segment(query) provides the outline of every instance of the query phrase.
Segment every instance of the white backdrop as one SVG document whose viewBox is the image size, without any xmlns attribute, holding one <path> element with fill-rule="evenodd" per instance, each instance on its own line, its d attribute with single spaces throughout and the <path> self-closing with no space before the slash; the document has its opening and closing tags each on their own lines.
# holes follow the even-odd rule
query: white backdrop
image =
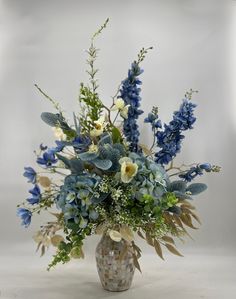
<svg viewBox="0 0 236 299">
<path fill-rule="evenodd" d="M 235 227 L 236 223 L 235 176 L 235 137 L 236 125 L 235 114 L 236 103 L 233 94 L 234 53 L 233 34 L 235 1 L 197 0 L 110 1 L 106 0 L 94 1 L 63 1 L 1 0 L 0 5 L 0 134 L 1 138 L 0 157 L 1 176 L 0 185 L 0 240 L 2 252 L 14 250 L 15 246 L 27 244 L 43 219 L 34 219 L 29 231 L 20 227 L 20 222 L 15 215 L 15 206 L 26 198 L 29 186 L 22 176 L 24 166 L 35 165 L 35 157 L 33 151 L 42 142 L 49 145 L 53 145 L 53 136 L 50 128 L 41 121 L 40 113 L 44 111 L 53 111 L 53 107 L 37 92 L 33 85 L 37 83 L 51 96 L 59 101 L 67 112 L 68 117 L 72 117 L 72 110 L 78 111 L 77 99 L 80 82 L 86 82 L 85 50 L 89 45 L 89 39 L 92 33 L 110 16 L 110 23 L 97 42 L 100 51 L 98 60 L 100 87 L 100 94 L 106 103 L 114 94 L 120 81 L 126 77 L 128 68 L 142 46 L 154 46 L 154 50 L 149 53 L 143 63 L 144 73 L 141 78 L 143 82 L 142 91 L 142 107 L 148 113 L 154 104 L 159 107 L 161 120 L 168 122 L 174 110 L 178 108 L 185 91 L 192 87 L 200 92 L 193 98 L 198 105 L 195 129 L 186 133 L 182 152 L 177 159 L 177 163 L 208 162 L 222 166 L 221 174 L 210 174 L 201 179 L 207 182 L 209 190 L 194 200 L 203 223 L 200 230 L 193 233 L 196 242 L 188 241 L 184 247 L 207 248 L 212 252 L 216 251 L 227 252 L 236 246 Z M 141 122 L 142 142 L 151 142 L 149 127 Z M 87 248 L 92 252 L 97 240 L 93 238 L 88 243 Z"/>
</svg>

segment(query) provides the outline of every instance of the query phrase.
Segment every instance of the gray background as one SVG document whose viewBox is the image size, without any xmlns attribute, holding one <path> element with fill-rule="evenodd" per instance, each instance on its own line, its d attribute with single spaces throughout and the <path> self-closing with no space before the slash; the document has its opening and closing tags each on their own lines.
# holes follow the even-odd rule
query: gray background
<svg viewBox="0 0 236 299">
<path fill-rule="evenodd" d="M 53 107 L 37 92 L 33 85 L 37 83 L 51 96 L 59 101 L 67 112 L 68 118 L 72 116 L 72 111 L 78 111 L 77 99 L 80 82 L 86 82 L 85 50 L 89 45 L 89 39 L 91 35 L 108 16 L 111 20 L 107 28 L 97 42 L 97 46 L 101 49 L 98 61 L 101 98 L 108 104 L 120 81 L 126 77 L 128 68 L 141 47 L 154 46 L 154 50 L 149 53 L 143 63 L 144 73 L 141 78 L 143 82 L 142 91 L 142 107 L 148 113 L 154 104 L 159 107 L 161 120 L 168 122 L 174 110 L 178 108 L 185 91 L 192 87 L 200 92 L 193 98 L 198 105 L 196 112 L 197 120 L 194 130 L 187 132 L 181 153 L 176 160 L 176 164 L 198 162 L 208 162 L 222 166 L 221 174 L 209 174 L 200 179 L 208 184 L 209 190 L 194 201 L 197 207 L 203 223 L 201 230 L 192 233 L 196 242 L 189 240 L 178 248 L 194 259 L 193 252 L 207 252 L 213 255 L 227 256 L 234 254 L 236 242 L 235 227 L 236 202 L 235 197 L 235 135 L 236 127 L 235 112 L 236 104 L 234 96 L 233 83 L 235 72 L 235 17 L 235 1 L 194 0 L 140 1 L 59 1 L 1 0 L 0 5 L 0 130 L 1 141 L 0 154 L 1 178 L 0 183 L 0 253 L 3 261 L 9 261 L 15 258 L 14 262 L 0 263 L 0 273 L 5 271 L 8 267 L 3 265 L 15 264 L 15 274 L 22 266 L 19 262 L 24 257 L 25 265 L 36 264 L 41 271 L 50 258 L 50 254 L 39 261 L 34 252 L 34 245 L 31 236 L 48 216 L 33 218 L 31 227 L 27 230 L 19 226 L 20 222 L 15 215 L 15 206 L 26 198 L 29 186 L 22 175 L 24 165 L 36 166 L 33 152 L 41 142 L 49 145 L 53 145 L 53 133 L 40 119 L 40 113 L 44 111 L 53 111 Z M 151 135 L 148 126 L 143 124 L 141 118 L 140 123 L 142 142 L 151 143 Z M 96 236 L 86 242 L 86 248 L 91 257 L 86 260 L 91 261 L 97 240 Z M 8 277 L 3 284 L 2 297 L 9 298 L 19 291 L 10 292 L 5 289 L 7 285 L 14 286 Z M 144 255 L 153 252 L 149 247 L 143 244 Z M 21 296 L 30 299 L 30 292 Z M 232 264 L 229 260 L 224 272 Z M 206 264 L 207 258 L 199 264 Z"/>
</svg>

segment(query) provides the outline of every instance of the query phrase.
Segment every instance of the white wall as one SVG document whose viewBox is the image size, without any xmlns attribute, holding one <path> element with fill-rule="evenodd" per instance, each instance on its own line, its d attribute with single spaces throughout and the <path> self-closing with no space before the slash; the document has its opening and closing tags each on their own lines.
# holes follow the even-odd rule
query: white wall
<svg viewBox="0 0 236 299">
<path fill-rule="evenodd" d="M 235 2 L 207 0 L 203 1 L 199 0 L 113 1 L 104 0 L 96 1 L 58 1 L 2 0 L 0 4 L 0 134 L 1 138 L 0 157 L 1 176 L 0 227 L 1 245 L 7 245 L 29 240 L 32 233 L 40 223 L 40 219 L 33 220 L 32 227 L 27 231 L 20 227 L 19 219 L 15 218 L 15 205 L 26 198 L 28 186 L 22 175 L 24 165 L 34 165 L 35 158 L 33 152 L 41 142 L 52 145 L 53 139 L 51 131 L 40 119 L 40 112 L 53 110 L 52 106 L 38 94 L 33 85 L 37 83 L 53 97 L 59 101 L 71 118 L 72 110 L 78 111 L 76 100 L 78 95 L 79 83 L 86 80 L 85 50 L 89 45 L 89 37 L 108 16 L 112 21 L 97 42 L 101 50 L 98 62 L 100 83 L 100 94 L 106 103 L 114 93 L 120 81 L 125 77 L 130 64 L 142 46 L 154 46 L 154 50 L 149 53 L 143 64 L 145 71 L 143 75 L 142 105 L 147 113 L 154 104 L 160 108 L 160 116 L 165 121 L 169 120 L 173 112 L 179 105 L 186 90 L 191 88 L 200 90 L 195 99 L 198 104 L 197 113 L 198 120 L 193 131 L 187 132 L 182 152 L 176 162 L 181 163 L 203 162 L 208 161 L 222 166 L 222 173 L 204 176 L 209 188 L 206 193 L 194 200 L 203 221 L 202 229 L 194 234 L 196 242 L 189 241 L 185 246 L 208 246 L 212 248 L 235 245 L 235 213 L 236 209 L 234 168 L 235 164 L 235 133 L 236 129 L 235 112 L 235 100 L 232 94 L 233 71 L 232 42 L 233 27 L 232 8 Z M 140 122 L 144 141 L 151 142 L 151 136 L 147 126 Z"/>
</svg>

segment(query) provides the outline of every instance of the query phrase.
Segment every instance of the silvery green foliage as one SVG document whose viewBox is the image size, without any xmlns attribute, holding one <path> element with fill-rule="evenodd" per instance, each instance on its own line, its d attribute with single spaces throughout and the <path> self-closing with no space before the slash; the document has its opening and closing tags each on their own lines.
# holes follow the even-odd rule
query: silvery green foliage
<svg viewBox="0 0 236 299">
<path fill-rule="evenodd" d="M 110 134 L 106 133 L 101 136 L 101 138 L 98 143 L 98 151 L 96 152 L 86 152 L 79 154 L 78 158 L 85 162 L 93 164 L 93 165 L 102 170 L 108 171 L 110 172 L 114 172 L 119 170 L 119 161 L 121 157 L 125 156 L 126 151 L 123 145 L 117 143 L 113 144 L 112 141 Z"/>
<path fill-rule="evenodd" d="M 191 193 L 192 195 L 196 195 L 206 190 L 207 189 L 207 185 L 202 183 L 194 183 L 190 185 L 189 185 L 187 189 L 186 190 L 186 191 Z"/>
<path fill-rule="evenodd" d="M 70 169 L 72 174 L 78 174 L 82 173 L 84 169 L 83 162 L 77 158 L 69 159 L 59 154 L 56 154 L 57 158 L 60 160 L 65 164 L 66 168 Z"/>
<path fill-rule="evenodd" d="M 177 198 L 182 199 L 192 199 L 191 195 L 196 195 L 206 190 L 207 188 L 207 186 L 205 184 L 201 183 L 196 183 L 190 184 L 188 187 L 186 182 L 181 180 L 176 180 L 178 181 L 174 181 L 168 184 L 167 189 L 168 191 L 173 192 L 176 196 Z"/>
<path fill-rule="evenodd" d="M 50 126 L 55 127 L 59 126 L 61 129 L 66 130 L 71 130 L 71 129 L 66 122 L 64 118 L 61 114 L 57 113 L 57 114 L 47 112 L 43 112 L 41 115 L 41 119 L 47 124 Z"/>
</svg>

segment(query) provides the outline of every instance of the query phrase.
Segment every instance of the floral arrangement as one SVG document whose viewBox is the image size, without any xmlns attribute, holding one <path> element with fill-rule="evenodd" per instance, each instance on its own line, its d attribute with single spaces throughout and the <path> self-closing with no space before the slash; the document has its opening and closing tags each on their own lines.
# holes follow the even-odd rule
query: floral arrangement
<svg viewBox="0 0 236 299">
<path fill-rule="evenodd" d="M 73 124 L 69 124 L 60 105 L 50 97 L 36 85 L 37 88 L 54 106 L 58 113 L 43 112 L 41 116 L 42 120 L 52 128 L 56 138 L 55 146 L 51 147 L 40 145 L 36 162 L 42 170 L 38 171 L 31 167 L 25 167 L 24 175 L 33 186 L 29 191 L 30 196 L 24 203 L 18 206 L 18 215 L 22 220 L 22 225 L 26 227 L 30 225 L 32 216 L 48 209 L 53 219 L 41 227 L 34 237 L 42 256 L 50 245 L 56 246 L 56 252 L 48 269 L 60 262 L 65 263 L 72 258 L 83 258 L 83 241 L 89 236 L 95 234 L 108 234 L 112 240 L 119 242 L 123 239 L 129 242 L 132 247 L 135 266 L 140 270 L 138 259 L 142 254 L 134 239 L 134 233 L 146 240 L 149 245 L 153 246 L 157 254 L 163 259 L 162 248 L 166 247 L 171 253 L 182 256 L 175 246 L 174 236 L 180 239 L 188 233 L 186 228 L 196 229 L 194 221 L 200 221 L 191 202 L 193 198 L 208 187 L 204 184 L 191 182 L 197 177 L 209 172 L 218 172 L 220 168 L 209 163 L 175 166 L 173 160 L 180 151 L 185 131 L 192 129 L 196 120 L 194 113 L 196 106 L 191 100 L 194 90 L 187 92 L 178 110 L 174 112 L 171 122 L 162 124 L 156 106 L 148 113 L 144 121 L 150 126 L 153 142 L 150 148 L 139 143 L 139 132 L 138 117 L 144 113 L 141 109 L 141 84 L 140 77 L 143 71 L 140 66 L 150 48 L 142 48 L 137 59 L 132 63 L 127 76 L 121 83 L 116 94 L 112 99 L 111 107 L 107 107 L 101 100 L 98 91 L 97 70 L 95 66 L 98 50 L 95 46 L 95 39 L 108 24 L 108 18 L 103 26 L 92 36 L 87 59 L 88 67 L 89 85 L 80 84 L 79 107 L 79 114 L 73 114 Z"/>
</svg>

